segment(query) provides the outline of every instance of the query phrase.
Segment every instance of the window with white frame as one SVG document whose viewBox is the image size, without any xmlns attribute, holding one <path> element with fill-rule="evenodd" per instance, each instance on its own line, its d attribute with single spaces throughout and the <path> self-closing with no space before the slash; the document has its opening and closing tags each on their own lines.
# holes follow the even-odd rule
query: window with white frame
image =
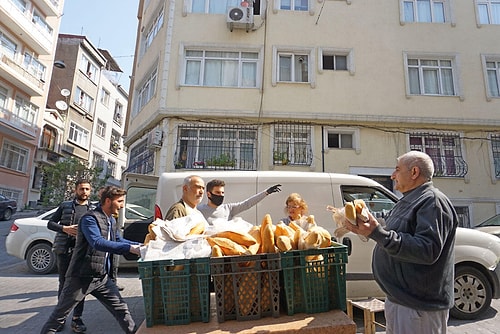
<svg viewBox="0 0 500 334">
<path fill-rule="evenodd" d="M 89 139 L 89 131 L 72 121 L 70 124 L 70 126 L 68 138 L 69 141 L 81 147 L 86 148 L 88 147 Z"/>
<path fill-rule="evenodd" d="M 491 134 L 490 138 L 491 146 L 493 161 L 495 176 L 498 179 L 500 179 L 500 133 L 496 134 Z"/>
<path fill-rule="evenodd" d="M 37 59 L 31 54 L 29 52 L 25 52 L 24 56 L 23 65 L 27 72 L 31 74 L 36 78 L 42 80 L 46 79 L 45 78 L 45 73 L 46 67 Z"/>
<path fill-rule="evenodd" d="M 15 43 L 2 32 L 0 30 L 0 54 L 2 54 L 13 60 L 14 60 L 17 52 L 17 44 Z"/>
<path fill-rule="evenodd" d="M 90 114 L 94 113 L 93 112 L 93 109 L 94 99 L 86 93 L 79 87 L 76 88 L 76 93 L 74 96 L 74 103 L 86 111 Z"/>
<path fill-rule="evenodd" d="M 191 0 L 191 12 L 194 13 L 222 14 L 226 14 L 227 8 L 239 6 L 242 0 Z"/>
<path fill-rule="evenodd" d="M 426 56 L 422 57 L 407 55 L 405 58 L 407 74 L 408 93 L 411 95 L 426 95 L 449 96 L 458 96 L 454 76 L 455 58 L 447 56 L 439 57 Z"/>
<path fill-rule="evenodd" d="M 403 22 L 421 22 L 444 23 L 446 20 L 446 8 L 448 0 L 399 0 L 402 2 L 403 12 Z"/>
<path fill-rule="evenodd" d="M 137 109 L 138 111 L 142 109 L 153 97 L 156 91 L 157 81 L 157 67 L 151 73 L 144 81 L 144 82 L 138 91 L 137 98 Z"/>
<path fill-rule="evenodd" d="M 14 4 L 20 11 L 24 13 L 26 10 L 27 6 L 27 2 L 24 0 L 11 0 Z"/>
<path fill-rule="evenodd" d="M 79 69 L 91 80 L 95 82 L 98 76 L 98 67 L 84 54 L 83 53 L 81 60 Z"/>
<path fill-rule="evenodd" d="M 147 140 L 143 140 L 136 146 L 131 149 L 128 156 L 129 158 L 128 167 L 126 171 L 134 173 L 144 174 L 148 174 L 154 172 L 154 151 L 147 148 Z"/>
<path fill-rule="evenodd" d="M 477 9 L 479 22 L 481 24 L 500 24 L 500 0 L 476 0 Z"/>
<path fill-rule="evenodd" d="M 302 52 L 292 52 L 278 51 L 277 63 L 277 76 L 279 82 L 302 82 L 306 83 L 310 81 L 309 68 L 309 54 Z"/>
<path fill-rule="evenodd" d="M 48 36 L 52 36 L 53 30 L 42 15 L 36 9 L 34 10 L 33 11 L 32 18 L 32 22 L 41 29 L 41 31 L 45 32 Z"/>
<path fill-rule="evenodd" d="M 432 159 L 434 164 L 435 170 L 434 176 L 447 177 L 463 177 L 467 174 L 468 168 L 467 164 L 463 158 L 460 134 L 450 133 L 417 132 L 409 134 L 409 138 L 410 150 L 422 151 L 428 154 Z"/>
<path fill-rule="evenodd" d="M 483 63 L 485 67 L 485 72 L 487 80 L 487 97 L 500 97 L 500 54 L 495 56 L 483 56 Z"/>
<path fill-rule="evenodd" d="M 312 128 L 309 124 L 281 122 L 273 125 L 273 131 L 274 135 L 273 140 L 273 165 L 312 165 L 312 146 L 311 142 L 312 134 Z"/>
<path fill-rule="evenodd" d="M 120 102 L 116 101 L 115 104 L 113 119 L 114 122 L 120 126 L 122 125 L 123 106 Z"/>
<path fill-rule="evenodd" d="M 7 109 L 8 93 L 8 89 L 2 86 L 0 86 L 0 111 L 5 110 Z"/>
<path fill-rule="evenodd" d="M 358 141 L 359 133 L 359 129 L 341 128 L 327 128 L 325 133 L 326 139 L 325 137 L 326 148 L 331 149 L 357 149 L 359 140 Z"/>
<path fill-rule="evenodd" d="M 252 88 L 257 87 L 257 70 L 259 62 L 259 52 L 243 51 L 202 50 L 201 50 L 185 49 L 185 70 L 184 85 L 218 87 L 231 87 Z"/>
<path fill-rule="evenodd" d="M 29 149 L 11 142 L 4 140 L 2 145 L 2 149 L 0 155 L 0 166 L 16 171 L 26 173 L 27 167 L 29 156 Z"/>
<path fill-rule="evenodd" d="M 116 162 L 112 161 L 113 160 L 108 160 L 107 165 L 107 174 L 113 177 L 117 176 L 116 175 Z"/>
<path fill-rule="evenodd" d="M 280 10 L 305 11 L 309 11 L 309 0 L 279 0 L 279 6 Z"/>
<path fill-rule="evenodd" d="M 336 71 L 348 71 L 352 74 L 354 74 L 353 53 L 353 49 L 327 48 L 320 47 L 318 50 L 318 68 L 320 72 L 329 70 Z"/>
<path fill-rule="evenodd" d="M 120 149 L 120 135 L 117 131 L 113 130 L 112 131 L 110 141 L 110 151 L 115 154 L 118 154 Z"/>
<path fill-rule="evenodd" d="M 144 33 L 144 52 L 147 50 L 162 27 L 164 19 L 164 10 L 162 7 L 158 14 L 155 18 L 149 29 L 145 35 Z"/>
<path fill-rule="evenodd" d="M 235 125 L 195 125 L 187 124 L 178 126 L 178 138 L 174 164 L 176 168 L 199 168 L 222 169 L 255 170 L 257 165 L 256 159 L 257 137 L 257 129 L 254 127 Z"/>
<path fill-rule="evenodd" d="M 33 126 L 36 122 L 39 108 L 28 100 L 20 96 L 16 96 L 14 110 L 14 114 L 17 119 L 22 123 L 29 126 Z"/>
<path fill-rule="evenodd" d="M 109 106 L 110 96 L 110 92 L 104 88 L 102 88 L 101 91 L 101 98 L 100 100 L 103 105 L 107 107 Z"/>
<path fill-rule="evenodd" d="M 97 121 L 96 129 L 96 133 L 98 137 L 104 138 L 106 134 L 106 124 L 103 120 L 99 119 Z"/>
</svg>

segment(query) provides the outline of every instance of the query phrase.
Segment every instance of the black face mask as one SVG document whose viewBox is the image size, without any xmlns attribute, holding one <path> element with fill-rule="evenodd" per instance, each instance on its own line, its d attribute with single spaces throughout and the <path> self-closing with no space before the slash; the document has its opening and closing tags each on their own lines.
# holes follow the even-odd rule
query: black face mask
<svg viewBox="0 0 500 334">
<path fill-rule="evenodd" d="M 224 197 L 225 196 L 218 195 L 211 193 L 210 201 L 217 206 L 221 205 L 223 203 Z"/>
</svg>

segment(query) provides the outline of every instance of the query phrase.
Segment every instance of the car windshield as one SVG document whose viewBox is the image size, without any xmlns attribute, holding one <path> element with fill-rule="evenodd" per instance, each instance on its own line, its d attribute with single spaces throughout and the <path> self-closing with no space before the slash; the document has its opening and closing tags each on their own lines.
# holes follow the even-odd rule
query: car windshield
<svg viewBox="0 0 500 334">
<path fill-rule="evenodd" d="M 482 223 L 476 226 L 477 227 L 494 226 L 500 226 L 500 214 L 498 214 L 488 219 Z"/>
</svg>

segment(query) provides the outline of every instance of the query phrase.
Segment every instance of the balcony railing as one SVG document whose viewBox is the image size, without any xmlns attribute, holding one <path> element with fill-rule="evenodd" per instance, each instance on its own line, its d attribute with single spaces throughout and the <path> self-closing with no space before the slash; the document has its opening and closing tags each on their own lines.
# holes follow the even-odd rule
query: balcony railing
<svg viewBox="0 0 500 334">
<path fill-rule="evenodd" d="M 43 91 L 44 87 L 44 82 L 40 80 L 41 78 L 35 76 L 26 69 L 20 65 L 18 64 L 12 59 L 6 55 L 0 52 L 0 58 L 1 62 L 8 66 L 10 68 L 15 71 L 23 78 L 27 81 L 32 84 L 37 88 Z"/>
<path fill-rule="evenodd" d="M 4 108 L 0 108 L 0 121 L 32 136 L 36 135 L 36 124 L 20 117 L 19 116 Z"/>
</svg>

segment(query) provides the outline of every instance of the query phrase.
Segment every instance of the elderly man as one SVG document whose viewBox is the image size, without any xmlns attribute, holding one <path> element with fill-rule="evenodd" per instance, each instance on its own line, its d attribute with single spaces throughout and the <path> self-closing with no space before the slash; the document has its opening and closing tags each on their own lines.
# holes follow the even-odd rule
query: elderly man
<svg viewBox="0 0 500 334">
<path fill-rule="evenodd" d="M 372 267 L 375 278 L 387 296 L 385 307 L 387 334 L 441 334 L 447 332 L 448 313 L 454 302 L 454 245 L 458 218 L 452 203 L 443 193 L 433 186 L 432 179 L 434 168 L 432 159 L 424 152 L 412 151 L 399 157 L 394 171 L 391 177 L 394 181 L 395 187 L 403 196 L 386 217 L 384 228 L 371 214 L 367 222 L 357 219 L 357 225 L 346 224 L 349 230 L 374 240 L 376 244 L 373 255 Z"/>
<path fill-rule="evenodd" d="M 195 208 L 201 201 L 203 197 L 205 186 L 203 179 L 200 176 L 192 175 L 185 178 L 183 182 L 182 191 L 183 191 L 181 199 L 170 207 L 165 216 L 165 220 L 171 220 L 189 215 L 195 212 L 200 212 Z"/>
</svg>

